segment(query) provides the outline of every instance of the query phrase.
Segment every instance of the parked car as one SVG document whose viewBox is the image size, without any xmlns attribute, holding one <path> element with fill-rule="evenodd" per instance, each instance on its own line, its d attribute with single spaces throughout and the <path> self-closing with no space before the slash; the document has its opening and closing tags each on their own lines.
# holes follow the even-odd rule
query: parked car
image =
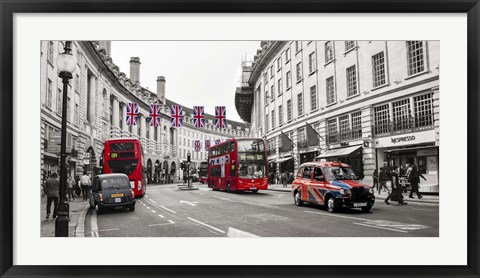
<svg viewBox="0 0 480 278">
<path fill-rule="evenodd" d="M 349 165 L 338 162 L 310 162 L 302 164 L 299 168 L 292 186 L 292 192 L 295 204 L 301 206 L 305 202 L 320 204 L 325 206 L 328 212 L 335 212 L 340 208 L 360 208 L 364 212 L 369 212 L 374 205 L 375 199 L 373 192 L 373 188 L 358 181 L 352 169 Z"/>
<path fill-rule="evenodd" d="M 92 183 L 89 202 L 91 208 L 95 208 L 98 214 L 102 214 L 107 208 L 127 208 L 131 211 L 135 211 L 135 196 L 132 189 L 127 175 L 123 174 L 119 174 L 103 174 L 95 176 Z"/>
</svg>

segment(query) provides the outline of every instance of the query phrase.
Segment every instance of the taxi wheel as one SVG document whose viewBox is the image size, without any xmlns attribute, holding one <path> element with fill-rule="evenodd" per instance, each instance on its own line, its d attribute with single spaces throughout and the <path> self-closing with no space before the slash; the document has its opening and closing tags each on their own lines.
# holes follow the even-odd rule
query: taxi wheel
<svg viewBox="0 0 480 278">
<path fill-rule="evenodd" d="M 226 185 L 226 190 L 227 192 L 231 192 L 230 188 L 230 184 L 228 181 Z"/>
<path fill-rule="evenodd" d="M 337 210 L 337 206 L 333 197 L 330 197 L 327 201 L 326 205 L 327 204 L 326 208 L 327 206 L 327 211 L 331 213 L 336 212 Z"/>
<path fill-rule="evenodd" d="M 372 206 L 370 205 L 368 205 L 364 207 L 361 207 L 362 212 L 367 213 L 371 211 Z"/>
<path fill-rule="evenodd" d="M 254 194 L 258 192 L 258 189 L 254 189 L 256 190 L 252 190 L 252 194 L 253 192 Z"/>
<path fill-rule="evenodd" d="M 294 196 L 294 201 L 296 206 L 301 206 L 303 205 L 303 201 L 301 199 L 301 191 L 297 191 Z"/>
<path fill-rule="evenodd" d="M 212 182 L 212 186 L 210 187 L 212 187 L 212 191 L 216 191 L 218 189 L 215 188 L 215 184 L 216 183 Z"/>
<path fill-rule="evenodd" d="M 131 211 L 129 212 L 134 212 L 135 210 L 135 205 L 133 205 L 135 204 L 131 205 L 129 209 Z"/>
<path fill-rule="evenodd" d="M 97 203 L 96 208 L 97 214 L 100 215 L 104 213 L 104 209 L 98 204 Z"/>
</svg>

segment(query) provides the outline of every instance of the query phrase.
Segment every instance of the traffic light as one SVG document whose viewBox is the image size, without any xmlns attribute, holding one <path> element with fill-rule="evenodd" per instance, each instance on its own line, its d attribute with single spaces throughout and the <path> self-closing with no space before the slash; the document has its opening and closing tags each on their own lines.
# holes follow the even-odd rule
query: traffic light
<svg viewBox="0 0 480 278">
<path fill-rule="evenodd" d="M 187 153 L 187 162 L 191 162 L 191 154 L 189 153 Z"/>
</svg>

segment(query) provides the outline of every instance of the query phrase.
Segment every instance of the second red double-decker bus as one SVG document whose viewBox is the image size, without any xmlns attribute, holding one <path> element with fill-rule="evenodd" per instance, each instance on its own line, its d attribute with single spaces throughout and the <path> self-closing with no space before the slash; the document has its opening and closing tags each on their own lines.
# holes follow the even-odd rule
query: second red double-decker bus
<svg viewBox="0 0 480 278">
<path fill-rule="evenodd" d="M 135 196 L 143 196 L 146 191 L 146 183 L 143 171 L 143 163 L 142 163 L 144 155 L 139 139 L 135 138 L 117 138 L 113 139 L 107 139 L 104 144 L 103 159 L 104 157 L 104 168 L 103 172 L 106 174 L 111 173 L 123 173 L 127 175 L 129 179 L 131 188 L 133 189 Z"/>
<path fill-rule="evenodd" d="M 209 149 L 208 166 L 208 186 L 214 190 L 220 189 L 228 191 L 244 191 L 249 190 L 255 193 L 259 190 L 268 190 L 268 185 L 267 160 L 264 140 L 260 139 L 245 138 L 229 139 L 222 143 L 214 146 Z"/>
<path fill-rule="evenodd" d="M 208 177 L 208 161 L 202 161 L 199 166 L 199 181 L 203 184 L 207 183 Z"/>
</svg>

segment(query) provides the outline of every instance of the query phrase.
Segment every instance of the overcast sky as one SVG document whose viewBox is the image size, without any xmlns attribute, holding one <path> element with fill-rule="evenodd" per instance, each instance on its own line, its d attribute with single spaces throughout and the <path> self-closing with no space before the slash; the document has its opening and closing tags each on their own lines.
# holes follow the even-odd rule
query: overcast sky
<svg viewBox="0 0 480 278">
<path fill-rule="evenodd" d="M 234 101 L 235 89 L 239 84 L 241 73 L 241 59 L 253 60 L 253 56 L 260 47 L 260 41 L 111 41 L 111 55 L 114 63 L 129 77 L 130 72 L 129 65 L 130 57 L 139 57 L 141 62 L 140 71 L 140 82 L 142 87 L 147 88 L 156 94 L 156 82 L 157 76 L 165 76 L 166 82 L 166 97 L 187 107 L 200 106 L 205 106 L 205 112 L 209 114 L 215 114 L 214 106 L 226 106 L 227 119 L 242 121 L 236 111 Z"/>
</svg>

